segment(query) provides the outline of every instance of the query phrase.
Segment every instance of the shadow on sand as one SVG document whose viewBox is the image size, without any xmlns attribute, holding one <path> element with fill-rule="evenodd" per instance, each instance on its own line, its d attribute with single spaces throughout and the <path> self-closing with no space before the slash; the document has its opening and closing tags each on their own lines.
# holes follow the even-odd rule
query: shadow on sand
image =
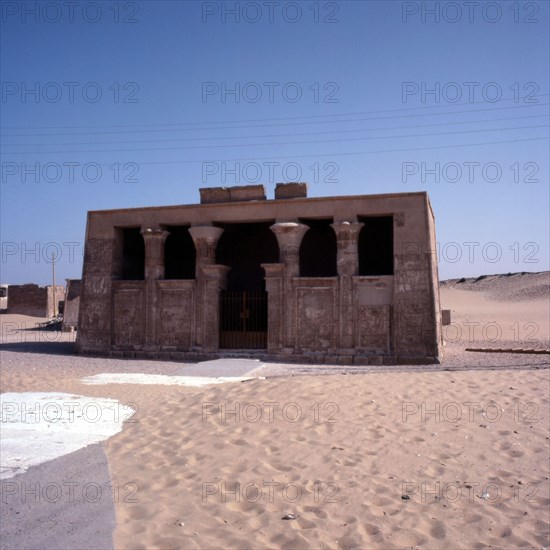
<svg viewBox="0 0 550 550">
<path fill-rule="evenodd" d="M 75 346 L 75 342 L 59 341 L 46 341 L 37 338 L 36 340 L 23 341 L 17 342 L 4 342 L 0 343 L 0 351 L 7 351 L 25 353 L 52 354 L 53 355 L 76 355 Z"/>
</svg>

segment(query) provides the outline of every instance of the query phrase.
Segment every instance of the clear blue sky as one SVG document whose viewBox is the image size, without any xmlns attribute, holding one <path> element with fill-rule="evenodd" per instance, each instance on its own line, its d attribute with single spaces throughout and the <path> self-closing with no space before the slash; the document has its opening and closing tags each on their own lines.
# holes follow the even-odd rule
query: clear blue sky
<svg viewBox="0 0 550 550">
<path fill-rule="evenodd" d="M 265 184 L 271 197 L 276 181 L 308 180 L 310 197 L 428 190 L 436 215 L 441 278 L 521 271 L 540 271 L 549 269 L 549 2 L 402 2 L 398 1 L 280 2 L 198 2 L 192 1 L 80 2 L 71 9 L 63 2 L 2 2 L 1 73 L 2 88 L 1 277 L 3 283 L 49 283 L 52 271 L 46 257 L 58 254 L 57 279 L 80 277 L 87 210 L 196 203 L 200 186 Z"/>
</svg>

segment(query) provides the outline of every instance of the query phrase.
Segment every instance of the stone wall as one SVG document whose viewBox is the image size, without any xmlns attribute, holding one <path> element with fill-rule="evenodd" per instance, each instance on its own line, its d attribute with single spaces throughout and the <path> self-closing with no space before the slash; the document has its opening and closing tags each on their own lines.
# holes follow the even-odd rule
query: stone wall
<svg viewBox="0 0 550 550">
<path fill-rule="evenodd" d="M 65 290 L 61 285 L 41 287 L 35 284 L 25 284 L 23 285 L 10 285 L 8 292 L 8 313 L 17 314 L 39 317 L 54 317 L 55 311 L 59 312 L 59 303 L 64 300 Z"/>
<path fill-rule="evenodd" d="M 115 229 L 111 228 L 110 238 L 87 238 L 85 248 L 83 272 L 78 325 L 77 346 L 78 351 L 103 351 L 111 348 L 111 333 L 112 285 L 116 272 L 113 260 L 115 255 L 120 256 L 120 247 L 113 234 Z"/>
<path fill-rule="evenodd" d="M 65 331 L 77 328 L 80 302 L 81 286 L 81 279 L 66 279 L 66 287 L 62 329 Z"/>
</svg>

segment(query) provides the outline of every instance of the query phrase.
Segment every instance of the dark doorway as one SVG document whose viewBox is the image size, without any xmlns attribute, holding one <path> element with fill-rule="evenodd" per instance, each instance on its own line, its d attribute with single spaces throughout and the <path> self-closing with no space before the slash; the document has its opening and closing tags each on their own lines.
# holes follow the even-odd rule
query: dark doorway
<svg viewBox="0 0 550 550">
<path fill-rule="evenodd" d="M 261 267 L 261 263 L 277 263 L 279 259 L 279 253 L 277 239 L 269 228 L 274 222 L 266 222 L 264 223 L 250 223 L 220 224 L 224 231 L 219 240 L 216 252 L 216 263 L 230 267 L 227 282 L 227 290 L 252 291 L 265 291 L 264 271 Z"/>
<path fill-rule="evenodd" d="M 227 279 L 227 290 L 220 292 L 220 348 L 229 349 L 265 349 L 267 344 L 267 329 L 268 325 L 267 308 L 267 294 L 265 290 L 265 275 L 261 263 L 276 263 L 280 260 L 277 240 L 270 228 L 273 222 L 255 223 L 220 224 L 224 231 L 219 240 L 216 252 L 216 263 L 230 267 Z"/>
<path fill-rule="evenodd" d="M 368 276 L 387 275 L 393 275 L 394 271 L 393 226 L 393 216 L 383 216 L 379 217 L 360 217 L 359 221 L 365 224 L 361 230 L 358 243 L 359 263 L 359 274 Z"/>
<path fill-rule="evenodd" d="M 304 234 L 300 249 L 300 277 L 333 277 L 337 275 L 337 248 L 336 235 L 331 225 L 332 219 L 327 220 L 301 220 L 301 222 L 307 225 L 311 228 Z"/>
<path fill-rule="evenodd" d="M 141 234 L 141 228 L 122 228 L 122 279 L 129 280 L 144 280 L 145 276 L 145 249 L 143 237 Z"/>
<path fill-rule="evenodd" d="M 164 253 L 165 279 L 195 279 L 195 274 L 196 251 L 193 240 L 188 230 L 188 226 L 169 226 L 165 229 L 171 233 L 166 239 Z"/>
<path fill-rule="evenodd" d="M 220 292 L 220 348 L 229 349 L 265 349 L 267 345 L 267 293 L 263 291 L 235 291 L 228 290 Z"/>
</svg>

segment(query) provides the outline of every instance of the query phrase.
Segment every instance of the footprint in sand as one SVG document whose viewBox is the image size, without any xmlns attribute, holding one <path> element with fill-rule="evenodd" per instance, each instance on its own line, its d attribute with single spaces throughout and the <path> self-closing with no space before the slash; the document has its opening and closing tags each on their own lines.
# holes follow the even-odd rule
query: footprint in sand
<svg viewBox="0 0 550 550">
<path fill-rule="evenodd" d="M 469 515 L 468 515 L 463 518 L 463 522 L 468 524 L 482 521 L 484 519 L 482 515 L 476 514 L 471 514 Z"/>
<path fill-rule="evenodd" d="M 507 453 L 509 457 L 518 458 L 524 455 L 525 454 L 524 451 L 523 451 L 519 449 L 513 449 Z"/>
<path fill-rule="evenodd" d="M 231 443 L 238 446 L 248 446 L 249 444 L 246 440 L 242 439 L 235 439 L 237 440 L 232 440 Z"/>
<path fill-rule="evenodd" d="M 430 533 L 434 538 L 439 539 L 444 539 L 446 535 L 446 530 L 443 522 L 437 521 L 431 526 L 430 531 Z"/>
</svg>

